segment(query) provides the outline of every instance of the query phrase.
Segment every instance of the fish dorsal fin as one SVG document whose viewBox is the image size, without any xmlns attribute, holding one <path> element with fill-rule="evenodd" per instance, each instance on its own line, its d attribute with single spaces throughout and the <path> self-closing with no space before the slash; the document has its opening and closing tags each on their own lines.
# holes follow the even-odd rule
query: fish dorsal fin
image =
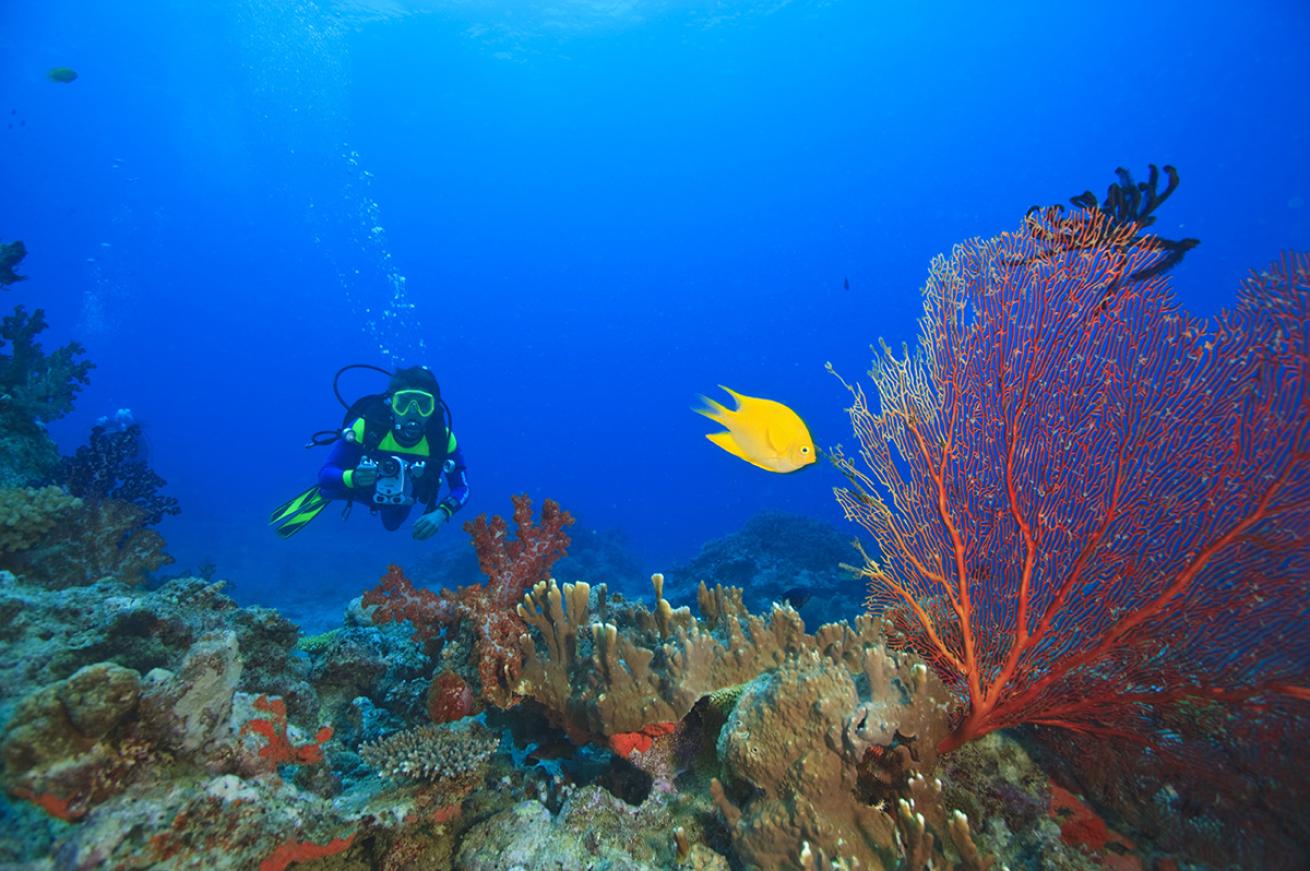
<svg viewBox="0 0 1310 871">
<path fill-rule="evenodd" d="M 720 384 L 719 387 L 727 393 L 735 400 L 738 410 L 742 410 L 754 400 L 754 398 L 737 392 L 729 388 L 724 385 Z"/>
</svg>

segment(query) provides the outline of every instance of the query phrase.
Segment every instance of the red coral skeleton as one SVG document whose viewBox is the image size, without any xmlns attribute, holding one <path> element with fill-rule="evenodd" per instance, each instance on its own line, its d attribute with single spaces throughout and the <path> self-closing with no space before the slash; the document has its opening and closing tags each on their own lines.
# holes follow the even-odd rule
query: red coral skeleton
<svg viewBox="0 0 1310 871">
<path fill-rule="evenodd" d="M 531 499 L 525 495 L 513 495 L 515 537 L 510 539 L 507 522 L 498 515 L 487 521 L 485 514 L 465 524 L 488 582 L 439 593 L 414 587 L 397 566 L 391 566 L 378 587 L 364 594 L 363 605 L 376 607 L 372 619 L 379 624 L 405 620 L 414 626 L 414 639 L 427 642 L 436 640 L 445 631 L 465 621 L 477 632 L 477 665 L 483 698 L 502 708 L 515 702 L 513 690 L 522 667 L 518 638 L 526 629 L 515 610 L 529 587 L 548 578 L 551 566 L 566 553 L 571 540 L 564 529 L 575 520 L 553 500 L 544 500 L 539 523 L 534 524 Z"/>
<path fill-rule="evenodd" d="M 926 657 L 964 702 L 943 752 L 1000 728 L 1029 723 L 1160 743 L 1150 724 L 1152 712 L 1186 699 L 1242 703 L 1266 713 L 1310 698 L 1310 636 L 1304 617 L 1310 577 L 1310 256 L 1294 255 L 1243 283 L 1236 306 L 1207 323 L 1181 309 L 1162 275 L 1139 279 L 1165 254 L 1158 246 L 1128 241 L 1098 213 L 1080 213 L 1077 243 L 1058 250 L 1037 244 L 1030 231 L 965 243 L 930 269 L 918 355 L 897 357 L 886 346 L 873 368 L 879 408 L 855 385 L 850 416 L 860 444 L 859 462 L 837 451 L 834 459 L 852 484 L 837 494 L 845 513 L 872 534 L 882 553 L 865 561 L 872 610 L 887 615 L 893 641 Z"/>
</svg>

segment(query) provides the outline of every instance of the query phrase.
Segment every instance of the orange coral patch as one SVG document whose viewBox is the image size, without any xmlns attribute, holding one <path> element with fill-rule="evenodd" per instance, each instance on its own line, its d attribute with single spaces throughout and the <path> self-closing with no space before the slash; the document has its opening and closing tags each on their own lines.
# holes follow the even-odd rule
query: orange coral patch
<svg viewBox="0 0 1310 871">
<path fill-rule="evenodd" d="M 1049 815 L 1060 824 L 1062 840 L 1066 843 L 1105 853 L 1104 866 L 1115 871 L 1138 871 L 1142 866 L 1140 859 L 1131 853 L 1137 849 L 1132 841 L 1109 828 L 1103 819 L 1085 803 L 1071 792 L 1052 782 L 1050 786 L 1051 796 Z"/>
<path fill-rule="evenodd" d="M 307 842 L 289 841 L 279 846 L 259 864 L 259 871 L 285 871 L 291 864 L 323 858 L 337 854 L 349 848 L 353 841 L 355 833 L 343 838 L 335 838 L 323 845 Z"/>
<path fill-rule="evenodd" d="M 609 746 L 618 755 L 626 758 L 632 751 L 645 752 L 652 746 L 654 739 L 672 733 L 676 728 L 677 723 L 669 722 L 660 722 L 647 725 L 638 731 L 619 733 L 615 734 L 608 737 Z"/>
</svg>

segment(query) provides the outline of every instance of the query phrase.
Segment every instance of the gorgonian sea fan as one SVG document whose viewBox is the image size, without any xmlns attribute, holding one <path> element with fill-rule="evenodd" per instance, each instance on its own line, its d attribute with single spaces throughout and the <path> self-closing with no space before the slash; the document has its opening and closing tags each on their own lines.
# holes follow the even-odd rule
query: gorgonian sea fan
<svg viewBox="0 0 1310 871">
<path fill-rule="evenodd" d="M 1081 212 L 1071 245 L 1053 246 L 1029 224 L 1019 232 L 964 243 L 931 267 L 917 354 L 897 356 L 884 347 L 871 372 L 879 403 L 874 409 L 861 385 L 849 385 L 859 457 L 834 452 L 851 484 L 835 491 L 844 512 L 873 535 L 881 556 L 865 559 L 871 608 L 889 615 L 894 641 L 925 656 L 966 701 L 944 751 L 999 728 L 1031 722 L 1100 734 L 1140 735 L 1149 707 L 1189 698 L 1248 702 L 1310 698 L 1310 373 L 1310 256 L 1291 256 L 1242 284 L 1236 305 L 1208 322 L 1181 309 L 1165 276 L 1149 274 L 1166 249 L 1095 212 Z"/>
</svg>

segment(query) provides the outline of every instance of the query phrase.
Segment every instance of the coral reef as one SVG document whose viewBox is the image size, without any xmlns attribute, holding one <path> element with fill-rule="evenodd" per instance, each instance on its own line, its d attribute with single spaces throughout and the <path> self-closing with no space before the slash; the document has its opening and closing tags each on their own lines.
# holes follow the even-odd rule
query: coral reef
<svg viewBox="0 0 1310 871">
<path fill-rule="evenodd" d="M 606 585 L 537 583 L 519 608 L 519 617 L 541 635 L 542 647 L 527 632 L 521 638 L 525 658 L 519 691 L 541 703 L 577 743 L 595 740 L 606 742 L 662 724 L 680 722 L 702 696 L 744 682 L 781 663 L 790 651 L 849 642 L 850 627 L 827 627 L 835 637 L 821 640 L 807 634 L 794 608 L 776 606 L 767 621 L 745 610 L 739 589 L 700 585 L 700 609 L 705 618 L 703 626 L 686 607 L 674 609 L 663 596 L 663 575 L 652 577 L 656 597 L 654 614 L 641 608 L 611 609 Z M 872 624 L 865 620 L 860 633 L 877 634 Z"/>
<path fill-rule="evenodd" d="M 143 584 L 148 574 L 174 561 L 164 550 L 165 540 L 149 527 L 159 522 L 165 514 L 178 514 L 177 500 L 157 493 L 164 482 L 140 457 L 140 428 L 134 424 L 124 430 L 111 432 L 100 426 L 93 430 L 90 443 L 64 462 L 62 474 L 70 494 L 52 486 L 37 490 L 17 488 L 0 490 L 0 567 L 21 575 L 28 581 L 52 588 L 82 586 L 110 576 L 132 584 Z"/>
<path fill-rule="evenodd" d="M 603 586 L 538 584 L 524 598 L 520 648 L 526 663 L 514 690 L 524 703 L 441 725 L 426 724 L 431 685 L 461 690 L 448 671 L 429 678 L 436 663 L 405 624 L 373 625 L 361 601 L 348 607 L 343 626 L 304 643 L 273 611 L 236 608 L 217 585 L 184 578 L 147 593 L 109 579 L 75 590 L 49 590 L 6 575 L 0 589 L 0 657 L 19 666 L 3 672 L 5 788 L 19 806 L 0 805 L 9 818 L 22 819 L 22 840 L 0 836 L 0 862 L 50 855 L 79 866 L 190 868 L 222 864 L 275 869 L 320 858 L 342 868 L 505 867 L 506 856 L 544 856 L 563 866 L 653 868 L 816 867 L 858 858 L 873 867 L 987 867 L 987 853 L 1079 868 L 1045 809 L 1024 819 L 1046 836 L 993 837 L 953 814 L 930 772 L 946 721 L 946 690 L 926 666 L 882 646 L 880 628 L 869 618 L 807 632 L 793 609 L 777 605 L 766 618 L 745 611 L 740 589 L 702 587 L 699 619 L 665 601 L 658 579 L 653 609 L 608 595 Z M 981 777 L 969 789 L 1003 796 L 1005 788 Z M 557 741 L 551 720 L 589 743 Z M 998 813 L 989 805 L 970 805 L 969 813 Z"/>
<path fill-rule="evenodd" d="M 85 666 L 111 661 L 144 675 L 158 669 L 178 672 L 192 646 L 211 633 L 233 631 L 242 651 L 258 652 L 242 671 L 238 689 L 252 693 L 269 693 L 294 698 L 309 666 L 292 654 L 296 630 L 274 612 L 263 608 L 239 608 L 222 593 L 223 582 L 209 583 L 199 579 L 179 579 L 148 593 L 109 578 L 77 589 L 54 590 L 27 584 L 8 572 L 0 572 L 0 659 L 7 667 L 0 670 L 0 720 L 9 715 L 13 704 L 34 689 L 63 680 Z"/>
<path fill-rule="evenodd" d="M 942 746 L 949 750 L 996 729 L 1031 723 L 1111 736 L 1135 735 L 1161 747 L 1151 711 L 1190 700 L 1250 703 L 1273 725 L 1269 711 L 1310 699 L 1310 638 L 1302 624 L 1310 593 L 1310 417 L 1306 360 L 1310 358 L 1310 257 L 1292 257 L 1244 284 L 1236 306 L 1209 325 L 1180 309 L 1162 276 L 1134 280 L 1166 256 L 1159 246 L 1127 244 L 1122 229 L 1096 211 L 1066 221 L 1080 221 L 1077 242 L 1054 259 L 1032 259 L 1036 243 L 1028 230 L 965 243 L 932 264 L 918 355 L 897 357 L 887 348 L 872 370 L 879 401 L 872 406 L 861 387 L 849 385 L 861 461 L 834 453 L 851 486 L 837 492 L 844 512 L 874 536 L 881 556 L 865 560 L 872 607 L 889 610 L 896 644 L 924 655 L 964 701 L 953 733 Z"/>
<path fill-rule="evenodd" d="M 1310 824 L 1300 810 L 1306 783 L 1310 782 L 1310 762 L 1299 750 L 1310 737 L 1308 726 L 1280 717 L 1280 724 L 1293 723 L 1296 727 L 1275 732 L 1250 729 L 1248 712 L 1211 702 L 1160 720 L 1160 731 L 1176 736 L 1169 753 L 1132 743 L 1096 741 L 1065 732 L 1037 732 L 1028 743 L 1042 769 L 1106 819 L 1079 826 L 1093 835 L 1106 825 L 1176 861 L 1208 867 L 1301 868 L 1310 863 Z M 1082 813 L 1061 823 L 1083 820 Z"/>
</svg>

